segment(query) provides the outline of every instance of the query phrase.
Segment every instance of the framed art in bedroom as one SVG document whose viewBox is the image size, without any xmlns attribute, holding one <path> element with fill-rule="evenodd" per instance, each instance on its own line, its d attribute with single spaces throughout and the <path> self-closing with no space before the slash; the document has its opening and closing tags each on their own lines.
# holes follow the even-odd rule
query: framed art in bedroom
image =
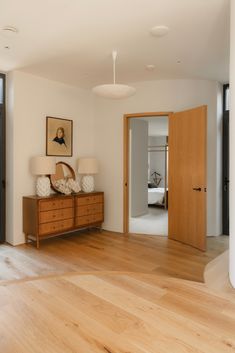
<svg viewBox="0 0 235 353">
<path fill-rule="evenodd" d="M 51 117 L 46 117 L 46 156 L 60 156 L 71 157 L 73 153 L 73 120 Z"/>
</svg>

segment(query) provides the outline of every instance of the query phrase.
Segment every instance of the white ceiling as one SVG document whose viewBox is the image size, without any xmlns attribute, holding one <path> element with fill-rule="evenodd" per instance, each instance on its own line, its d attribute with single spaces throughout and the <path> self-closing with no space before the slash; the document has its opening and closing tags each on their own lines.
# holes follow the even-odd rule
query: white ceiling
<svg viewBox="0 0 235 353">
<path fill-rule="evenodd" d="M 70 84 L 89 88 L 97 84 L 106 83 L 111 83 L 112 77 L 111 51 L 116 48 L 119 54 L 117 62 L 117 81 L 122 83 L 171 78 L 201 78 L 217 80 L 224 82 L 228 81 L 229 59 L 229 0 L 39 0 L 0 0 L 0 28 L 9 25 L 17 27 L 20 33 L 14 39 L 7 39 L 0 33 L 0 71 L 6 71 L 20 69 L 27 72 Z M 149 34 L 149 29 L 156 25 L 166 25 L 171 29 L 167 37 L 155 38 Z M 148 72 L 144 66 L 148 64 L 154 64 L 157 68 L 152 72 Z M 11 49 L 3 49 L 7 45 Z"/>
</svg>

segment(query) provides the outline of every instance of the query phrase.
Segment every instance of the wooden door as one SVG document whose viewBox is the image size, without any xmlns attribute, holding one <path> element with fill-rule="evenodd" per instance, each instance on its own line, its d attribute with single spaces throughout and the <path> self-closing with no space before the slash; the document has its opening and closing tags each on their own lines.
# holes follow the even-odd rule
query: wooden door
<svg viewBox="0 0 235 353">
<path fill-rule="evenodd" d="M 207 109 L 206 105 L 198 108 L 172 114 L 169 120 L 169 181 L 168 185 L 169 189 L 168 193 L 169 201 L 169 238 L 173 239 L 192 246 L 204 251 L 206 248 L 206 186 L 206 163 L 207 143 L 206 141 Z"/>
</svg>

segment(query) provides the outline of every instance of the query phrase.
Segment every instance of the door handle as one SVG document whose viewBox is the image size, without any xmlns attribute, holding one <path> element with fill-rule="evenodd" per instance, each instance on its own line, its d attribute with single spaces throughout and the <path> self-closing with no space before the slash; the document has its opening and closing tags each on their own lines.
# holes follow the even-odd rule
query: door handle
<svg viewBox="0 0 235 353">
<path fill-rule="evenodd" d="M 200 192 L 202 190 L 201 187 L 197 187 L 199 188 L 193 188 L 194 191 L 199 191 Z"/>
</svg>

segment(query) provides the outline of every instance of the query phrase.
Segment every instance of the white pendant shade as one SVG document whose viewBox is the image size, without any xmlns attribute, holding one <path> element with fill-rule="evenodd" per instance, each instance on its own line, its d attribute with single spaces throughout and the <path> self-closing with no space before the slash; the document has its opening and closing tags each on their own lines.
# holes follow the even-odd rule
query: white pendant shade
<svg viewBox="0 0 235 353">
<path fill-rule="evenodd" d="M 100 85 L 93 88 L 93 92 L 99 96 L 114 99 L 121 99 L 129 97 L 135 94 L 136 90 L 135 88 L 127 85 L 121 84 L 103 84 L 105 85 Z"/>
<path fill-rule="evenodd" d="M 135 88 L 127 85 L 121 84 L 116 84 L 116 72 L 115 63 L 116 65 L 117 52 L 113 50 L 112 54 L 113 62 L 113 84 L 107 84 L 99 85 L 93 88 L 92 90 L 96 95 L 107 98 L 114 99 L 122 99 L 127 98 L 135 94 L 136 90 Z"/>
</svg>

